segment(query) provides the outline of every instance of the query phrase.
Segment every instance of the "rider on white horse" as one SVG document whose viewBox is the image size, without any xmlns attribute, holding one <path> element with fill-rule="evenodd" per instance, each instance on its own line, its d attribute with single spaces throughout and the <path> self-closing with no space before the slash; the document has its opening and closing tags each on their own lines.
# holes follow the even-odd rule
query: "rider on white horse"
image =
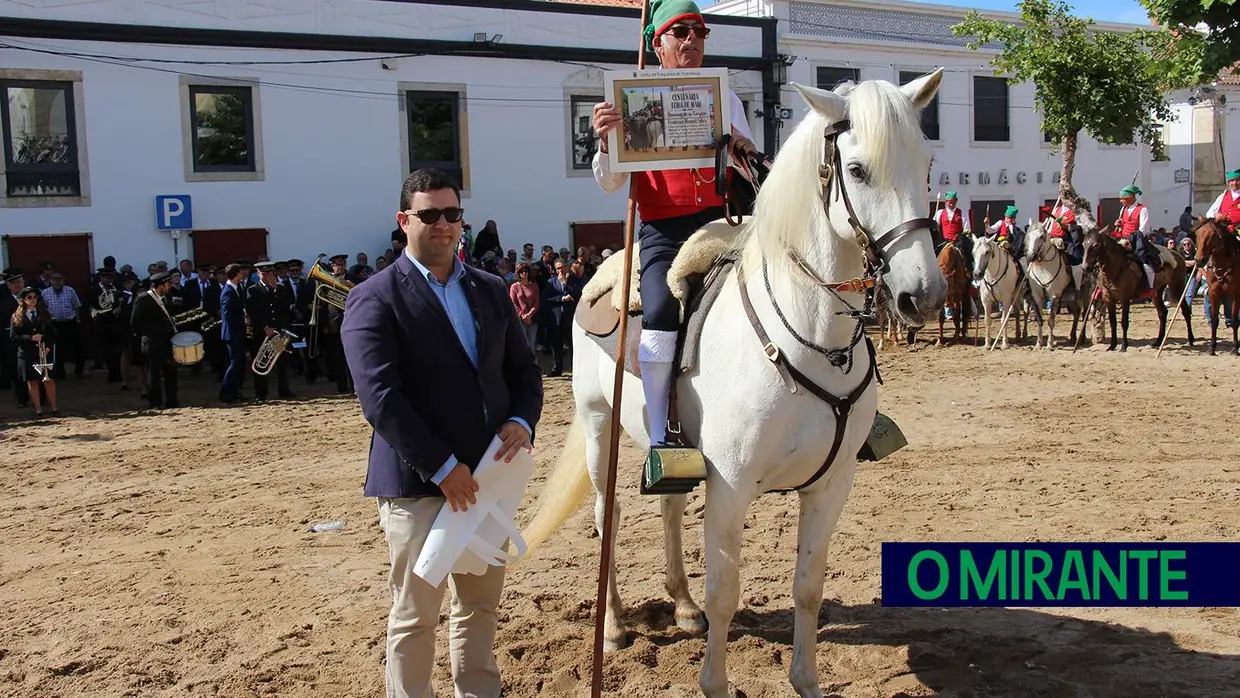
<svg viewBox="0 0 1240 698">
<path fill-rule="evenodd" d="M 714 172 L 702 172 L 696 168 L 633 173 L 636 178 L 635 196 L 641 224 L 638 234 L 640 249 L 640 292 L 643 317 L 638 354 L 649 422 L 650 446 L 665 444 L 669 400 L 678 340 L 680 306 L 666 282 L 667 273 L 682 244 L 703 225 L 725 217 L 725 202 L 716 192 Z M 650 11 L 651 23 L 644 27 L 648 50 L 654 51 L 663 69 L 696 69 L 702 67 L 705 41 L 710 32 L 700 10 L 692 0 L 652 0 Z M 623 186 L 628 174 L 611 172 L 606 154 L 607 134 L 619 124 L 622 118 L 615 105 L 603 101 L 593 108 L 593 126 L 601 141 L 592 163 L 597 184 L 609 194 Z M 756 153 L 740 98 L 730 88 L 731 113 L 739 116 L 732 123 L 733 153 Z"/>
<path fill-rule="evenodd" d="M 1066 251 L 1069 258 L 1069 265 L 1075 287 L 1079 291 L 1082 285 L 1083 273 L 1083 253 L 1082 242 L 1074 211 L 1068 203 L 1060 201 L 1050 212 L 1050 217 L 1047 222 L 1047 231 L 1051 240 L 1058 240 L 1055 246 Z"/>
</svg>

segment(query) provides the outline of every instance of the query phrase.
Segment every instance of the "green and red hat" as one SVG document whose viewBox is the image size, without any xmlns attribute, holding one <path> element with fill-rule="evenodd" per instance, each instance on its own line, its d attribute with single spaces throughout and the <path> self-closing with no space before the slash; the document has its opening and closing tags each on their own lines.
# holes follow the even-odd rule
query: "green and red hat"
<svg viewBox="0 0 1240 698">
<path fill-rule="evenodd" d="M 644 29 L 644 33 L 648 50 L 654 51 L 653 40 L 669 30 L 675 22 L 690 19 L 694 19 L 703 25 L 707 25 L 697 4 L 691 0 L 652 0 L 650 8 L 650 22 Z"/>
</svg>

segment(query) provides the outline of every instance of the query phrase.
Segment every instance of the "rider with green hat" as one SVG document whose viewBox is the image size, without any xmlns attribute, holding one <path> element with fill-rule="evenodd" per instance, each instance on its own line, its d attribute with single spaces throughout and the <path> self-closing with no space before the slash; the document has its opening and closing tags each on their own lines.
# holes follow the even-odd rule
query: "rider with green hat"
<svg viewBox="0 0 1240 698">
<path fill-rule="evenodd" d="M 716 193 L 715 172 L 692 169 L 634 172 L 634 194 L 641 223 L 637 236 L 640 248 L 640 293 L 643 316 L 638 355 L 646 405 L 651 447 L 665 443 L 669 400 L 680 322 L 680 306 L 666 282 L 666 275 L 681 245 L 702 226 L 725 217 L 724 199 Z M 650 21 L 644 30 L 648 50 L 654 52 L 662 69 L 697 69 L 702 67 L 706 40 L 711 32 L 699 8 L 692 0 L 651 0 Z M 600 140 L 600 150 L 594 154 L 593 169 L 597 183 L 608 194 L 621 189 L 629 174 L 611 172 L 606 154 L 608 133 L 621 124 L 622 115 L 614 104 L 603 101 L 593 107 L 593 127 Z M 728 89 L 732 119 L 732 154 L 756 152 L 742 102 L 732 89 Z"/>
<path fill-rule="evenodd" d="M 1213 218 L 1234 232 L 1240 232 L 1240 168 L 1226 172 L 1227 187 L 1223 193 L 1218 197 L 1205 214 L 1207 218 Z"/>
<path fill-rule="evenodd" d="M 1153 289 L 1156 270 L 1162 264 L 1158 250 L 1147 240 L 1151 230 L 1148 208 L 1136 202 L 1136 197 L 1142 193 L 1141 189 L 1135 185 L 1129 185 L 1120 190 L 1120 199 L 1123 206 L 1118 220 L 1112 231 L 1113 238 L 1130 241 L 1130 248 L 1136 255 L 1144 267 L 1149 288 Z"/>
</svg>

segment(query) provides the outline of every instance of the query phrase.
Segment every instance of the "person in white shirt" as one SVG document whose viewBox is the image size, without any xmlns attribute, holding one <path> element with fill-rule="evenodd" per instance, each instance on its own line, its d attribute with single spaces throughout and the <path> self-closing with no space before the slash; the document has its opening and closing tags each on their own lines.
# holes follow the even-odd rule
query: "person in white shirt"
<svg viewBox="0 0 1240 698">
<path fill-rule="evenodd" d="M 1141 189 L 1134 185 L 1128 185 L 1119 192 L 1122 206 L 1118 222 L 1112 233 L 1115 238 L 1129 241 L 1133 251 L 1142 262 L 1150 289 L 1153 289 L 1156 271 L 1161 262 L 1158 251 L 1148 239 L 1151 229 L 1148 209 L 1143 205 L 1136 202 L 1136 197 L 1142 193 Z"/>
<path fill-rule="evenodd" d="M 1208 210 L 1206 214 L 1207 219 L 1212 218 L 1227 227 L 1231 232 L 1240 232 L 1240 169 L 1235 169 L 1226 173 L 1227 183 L 1227 188 L 1215 201 Z"/>
</svg>

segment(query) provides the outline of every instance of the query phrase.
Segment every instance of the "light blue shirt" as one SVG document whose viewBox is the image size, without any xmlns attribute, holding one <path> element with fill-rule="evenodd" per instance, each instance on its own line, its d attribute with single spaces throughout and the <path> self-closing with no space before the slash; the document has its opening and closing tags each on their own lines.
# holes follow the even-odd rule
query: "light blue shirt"
<svg viewBox="0 0 1240 698">
<path fill-rule="evenodd" d="M 440 282 L 431 271 L 413 257 L 407 247 L 404 254 L 428 283 L 430 288 L 442 306 L 471 362 L 476 368 L 478 364 L 477 327 L 476 320 L 461 281 L 465 276 L 465 270 L 459 258 L 454 258 L 454 269 L 446 283 Z M 453 453 L 430 480 L 438 486 L 459 461 Z M 509 420 L 518 423 L 532 436 L 532 429 L 526 421 L 513 415 Z"/>
</svg>

